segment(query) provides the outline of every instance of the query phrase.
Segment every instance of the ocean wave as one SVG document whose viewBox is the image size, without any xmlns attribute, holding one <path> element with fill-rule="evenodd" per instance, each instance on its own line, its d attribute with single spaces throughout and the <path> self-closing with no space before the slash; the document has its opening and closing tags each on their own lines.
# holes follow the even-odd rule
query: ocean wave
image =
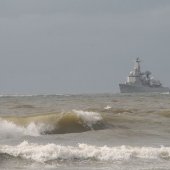
<svg viewBox="0 0 170 170">
<path fill-rule="evenodd" d="M 95 112 L 90 112 L 79 110 L 74 110 L 71 112 L 59 113 L 43 114 L 43 115 L 25 116 L 21 117 L 17 116 L 0 117 L 0 136 L 7 137 L 15 136 L 16 134 L 21 135 L 27 135 L 36 136 L 44 134 L 57 134 L 82 132 L 90 130 L 94 130 L 103 129 L 104 127 L 103 119 L 101 115 L 99 113 Z"/>
<path fill-rule="evenodd" d="M 16 125 L 16 124 L 10 121 L 5 120 L 1 119 L 0 120 L 0 138 L 9 138 L 17 136 L 27 135 L 34 136 L 39 136 L 41 134 L 41 130 L 43 130 L 44 129 L 43 124 L 39 124 L 37 125 L 33 122 L 29 124 L 25 127 Z"/>
<path fill-rule="evenodd" d="M 103 108 L 89 108 L 89 111 L 91 111 L 103 113 L 107 113 L 120 114 L 127 114 L 128 113 L 129 114 L 137 112 L 139 110 L 132 108 L 128 109 L 122 108 L 116 108 L 109 105 L 108 105 Z"/>
<path fill-rule="evenodd" d="M 162 147 L 158 148 L 148 147 L 137 147 L 125 146 L 111 147 L 105 146 L 101 147 L 85 144 L 78 144 L 78 146 L 65 146 L 53 144 L 41 145 L 34 143 L 29 143 L 25 141 L 20 144 L 16 146 L 2 145 L 0 145 L 0 154 L 7 154 L 14 157 L 18 157 L 44 163 L 45 162 L 57 160 L 69 160 L 73 161 L 74 160 L 78 160 L 83 161 L 81 160 L 104 161 L 112 161 L 138 159 L 150 159 L 159 160 L 157 159 L 165 160 L 169 160 L 170 158 L 170 147 Z"/>
<path fill-rule="evenodd" d="M 76 96 L 78 95 L 68 94 L 0 94 L 0 98 L 3 97 L 1 98 L 6 97 L 49 97 L 52 96 L 50 97 L 55 96 L 61 96 L 65 97 Z"/>
</svg>

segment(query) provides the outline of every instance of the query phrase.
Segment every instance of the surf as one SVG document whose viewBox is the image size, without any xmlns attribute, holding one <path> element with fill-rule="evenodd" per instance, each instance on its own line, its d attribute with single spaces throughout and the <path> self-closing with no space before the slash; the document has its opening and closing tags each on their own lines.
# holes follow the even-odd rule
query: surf
<svg viewBox="0 0 170 170">
<path fill-rule="evenodd" d="M 72 161 L 75 160 L 81 161 L 85 160 L 100 161 L 108 162 L 119 161 L 124 161 L 124 160 L 128 161 L 133 159 L 137 159 L 160 160 L 164 160 L 166 161 L 170 159 L 170 147 L 166 147 L 162 146 L 157 148 L 155 147 L 138 147 L 126 146 L 126 145 L 110 147 L 106 146 L 101 146 L 101 147 L 93 145 L 83 144 L 79 144 L 76 146 L 69 146 L 57 145 L 53 143 L 44 145 L 39 144 L 35 143 L 30 143 L 26 141 L 25 141 L 15 146 L 4 145 L 0 145 L 0 155 L 8 155 L 14 157 L 26 159 L 31 160 L 38 162 L 44 163 L 49 161 L 62 160 Z"/>
<path fill-rule="evenodd" d="M 55 113 L 41 114 L 29 116 L 6 116 L 0 117 L 1 130 L 0 131 L 1 136 L 5 135 L 8 136 L 15 134 L 22 135 L 29 135 L 34 136 L 50 134 L 55 134 L 74 133 L 78 133 L 87 131 L 92 130 L 97 130 L 102 129 L 104 128 L 104 124 L 102 116 L 99 113 L 79 110 L 73 110 L 70 112 Z"/>
</svg>

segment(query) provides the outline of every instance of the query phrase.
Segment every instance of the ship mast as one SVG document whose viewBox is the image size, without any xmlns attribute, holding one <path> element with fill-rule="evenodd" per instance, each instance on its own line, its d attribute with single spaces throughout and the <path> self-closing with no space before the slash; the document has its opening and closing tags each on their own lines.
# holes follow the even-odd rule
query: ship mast
<svg viewBox="0 0 170 170">
<path fill-rule="evenodd" d="M 140 76 L 141 72 L 140 69 L 140 65 L 141 59 L 140 61 L 139 57 L 136 58 L 136 63 L 134 67 L 135 74 L 136 76 Z"/>
</svg>

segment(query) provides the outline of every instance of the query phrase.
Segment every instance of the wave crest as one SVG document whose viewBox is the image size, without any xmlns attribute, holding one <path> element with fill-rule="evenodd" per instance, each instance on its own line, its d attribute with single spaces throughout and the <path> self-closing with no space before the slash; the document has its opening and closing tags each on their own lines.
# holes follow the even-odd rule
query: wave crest
<svg viewBox="0 0 170 170">
<path fill-rule="evenodd" d="M 37 136 L 43 134 L 57 134 L 82 132 L 90 130 L 96 130 L 104 128 L 104 125 L 102 117 L 99 113 L 95 112 L 90 112 L 78 110 L 73 110 L 72 112 L 56 114 L 58 113 L 56 113 L 41 115 L 28 116 L 20 117 L 12 117 L 14 116 L 0 118 L 0 135 L 4 137 L 4 136 L 8 137 L 22 134 L 25 135 Z"/>
<path fill-rule="evenodd" d="M 84 144 L 77 144 L 79 145 L 74 147 L 72 146 L 65 146 L 53 144 L 41 145 L 30 143 L 29 144 L 26 140 L 20 144 L 16 146 L 0 145 L 0 154 L 7 154 L 14 157 L 20 157 L 26 159 L 30 159 L 39 162 L 44 162 L 56 160 L 86 160 L 107 161 L 128 160 L 135 158 L 142 159 L 162 159 L 166 160 L 170 158 L 170 147 L 162 147 L 158 148 L 146 147 L 134 147 L 128 146 L 110 147 L 106 146 L 100 147 Z"/>
</svg>

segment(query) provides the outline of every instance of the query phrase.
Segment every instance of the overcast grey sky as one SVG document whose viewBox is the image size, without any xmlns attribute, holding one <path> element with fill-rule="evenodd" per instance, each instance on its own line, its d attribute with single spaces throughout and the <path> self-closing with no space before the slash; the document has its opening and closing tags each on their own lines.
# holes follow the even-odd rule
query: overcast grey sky
<svg viewBox="0 0 170 170">
<path fill-rule="evenodd" d="M 112 92 L 114 93 L 119 91 L 118 84 L 125 81 L 126 77 L 133 66 L 133 60 L 140 55 L 143 62 L 142 68 L 149 70 L 153 73 L 154 77 L 162 81 L 163 84 L 170 87 L 170 13 L 170 0 L 0 0 L 0 94 L 41 94 L 45 93 L 52 94 L 75 93 L 95 93 Z"/>
</svg>

